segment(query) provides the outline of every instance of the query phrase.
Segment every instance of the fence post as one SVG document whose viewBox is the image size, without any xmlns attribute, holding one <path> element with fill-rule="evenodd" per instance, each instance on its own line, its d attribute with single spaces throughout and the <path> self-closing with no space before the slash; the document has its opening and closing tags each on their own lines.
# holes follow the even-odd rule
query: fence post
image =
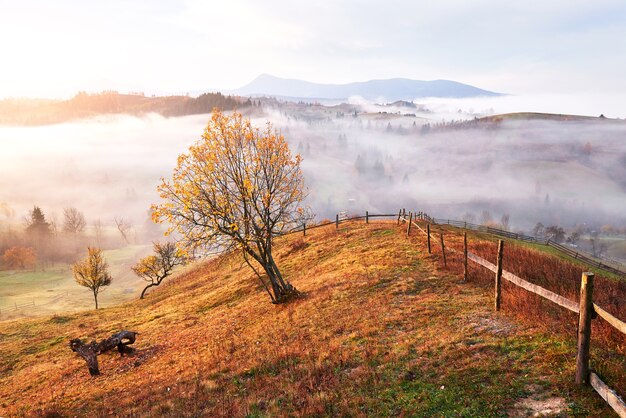
<svg viewBox="0 0 626 418">
<path fill-rule="evenodd" d="M 431 241 L 430 228 L 430 224 L 427 224 L 427 241 L 428 253 L 430 254 L 432 253 L 431 248 Z"/>
<path fill-rule="evenodd" d="M 400 223 L 400 220 L 402 211 L 400 208 L 398 216 L 397 225 L 401 224 Z"/>
<path fill-rule="evenodd" d="M 303 223 L 303 236 L 306 236 L 306 223 Z"/>
<path fill-rule="evenodd" d="M 591 330 L 591 322 L 594 310 L 593 307 L 593 293 L 594 273 L 588 272 L 583 272 L 581 281 L 580 298 L 580 305 L 578 335 L 575 383 L 581 385 L 589 382 L 589 359 Z"/>
<path fill-rule="evenodd" d="M 463 250 L 464 258 L 464 276 L 463 280 L 466 281 L 468 280 L 468 253 L 467 236 L 467 232 L 464 232 L 464 252 Z"/>
<path fill-rule="evenodd" d="M 442 253 L 443 257 L 444 267 L 447 267 L 447 263 L 445 249 L 444 239 L 443 232 L 441 232 L 440 235 L 441 245 L 442 249 Z"/>
<path fill-rule="evenodd" d="M 406 218 L 406 209 L 404 208 L 402 209 L 403 215 L 403 217 Z"/>
<path fill-rule="evenodd" d="M 495 304 L 494 302 L 495 311 L 499 311 L 501 304 L 501 288 L 502 268 L 503 250 L 504 244 L 504 240 L 499 240 L 498 248 L 497 263 L 497 269 L 495 281 Z"/>
<path fill-rule="evenodd" d="M 413 213 L 411 212 L 409 212 L 409 219 L 407 227 L 407 231 L 406 232 L 407 236 L 409 236 L 411 230 L 411 226 L 413 215 Z"/>
<path fill-rule="evenodd" d="M 337 214 L 336 217 L 336 228 L 338 231 L 339 225 L 339 214 Z"/>
<path fill-rule="evenodd" d="M 369 222 L 369 214 L 367 210 L 366 213 L 366 217 L 365 215 L 366 223 L 367 225 Z"/>
</svg>

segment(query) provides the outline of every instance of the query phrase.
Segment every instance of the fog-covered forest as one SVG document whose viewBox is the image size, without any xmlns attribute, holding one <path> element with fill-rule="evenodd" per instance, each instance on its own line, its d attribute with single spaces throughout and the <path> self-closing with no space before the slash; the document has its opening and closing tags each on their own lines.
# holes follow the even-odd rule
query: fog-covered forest
<svg viewBox="0 0 626 418">
<path fill-rule="evenodd" d="M 241 110 L 260 128 L 268 120 L 285 135 L 294 153 L 301 153 L 309 194 L 309 203 L 318 220 L 332 217 L 341 210 L 350 213 L 394 212 L 401 208 L 425 211 L 439 217 L 489 224 L 531 234 L 537 224 L 560 226 L 583 235 L 603 230 L 621 234 L 626 224 L 626 122 L 601 118 L 565 118 L 515 115 L 477 120 L 468 113 L 439 113 L 431 107 L 402 101 L 383 106 L 363 101 L 348 104 L 324 105 L 304 102 L 296 103 L 257 98 Z M 98 228 L 108 231 L 111 237 L 137 244 L 160 238 L 162 230 L 150 221 L 149 206 L 157 201 L 156 186 L 162 176 L 169 176 L 178 156 L 200 136 L 208 118 L 207 114 L 167 118 L 154 113 L 141 117 L 109 114 L 72 122 L 34 127 L 0 126 L 0 142 L 4 148 L 0 158 L 0 245 L 4 251 L 24 230 L 35 205 L 45 213 L 53 231 L 63 232 L 63 209 L 76 208 L 86 219 L 85 235 L 93 241 Z M 128 223 L 128 238 L 119 234 L 118 220 Z M 58 244 L 59 259 L 72 259 Z"/>
</svg>

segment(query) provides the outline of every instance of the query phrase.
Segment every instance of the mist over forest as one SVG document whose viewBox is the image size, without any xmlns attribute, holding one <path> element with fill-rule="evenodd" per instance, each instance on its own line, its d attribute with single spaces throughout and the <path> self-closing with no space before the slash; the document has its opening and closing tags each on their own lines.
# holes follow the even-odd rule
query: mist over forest
<svg viewBox="0 0 626 418">
<path fill-rule="evenodd" d="M 271 99 L 256 99 L 253 106 L 241 109 L 260 128 L 268 120 L 285 135 L 293 151 L 304 156 L 303 169 L 310 192 L 309 203 L 318 219 L 333 218 L 338 211 L 361 214 L 365 212 L 394 213 L 400 208 L 425 211 L 434 216 L 483 223 L 502 224 L 512 230 L 530 232 L 537 222 L 572 228 L 582 225 L 592 229 L 608 224 L 618 230 L 626 225 L 626 125 L 623 121 L 593 118 L 568 120 L 533 120 L 505 118 L 497 122 L 472 123 L 472 112 L 437 112 L 436 108 L 403 102 L 383 106 L 357 99 L 345 104 L 323 106 L 318 104 L 283 102 Z M 33 127 L 0 126 L 0 228 L 18 228 L 34 205 L 39 206 L 53 223 L 61 222 L 63 208 L 74 207 L 84 213 L 89 227 L 97 221 L 106 226 L 113 226 L 113 218 L 122 217 L 133 225 L 137 242 L 148 242 L 159 237 L 160 231 L 149 221 L 149 206 L 158 201 L 156 187 L 160 178 L 170 176 L 177 157 L 199 138 L 209 118 L 207 114 L 170 118 L 152 114 L 145 116 L 107 115 L 66 123 Z"/>
</svg>

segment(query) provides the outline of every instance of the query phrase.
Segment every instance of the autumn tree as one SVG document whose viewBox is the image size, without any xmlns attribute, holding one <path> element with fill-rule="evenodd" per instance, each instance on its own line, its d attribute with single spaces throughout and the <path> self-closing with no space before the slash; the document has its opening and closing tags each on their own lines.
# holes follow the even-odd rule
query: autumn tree
<svg viewBox="0 0 626 418">
<path fill-rule="evenodd" d="M 300 165 L 301 159 L 299 155 L 293 157 L 283 136 L 276 132 L 269 122 L 264 130 L 256 129 L 239 112 L 229 116 L 215 110 L 200 140 L 190 148 L 188 153 L 180 155 L 171 181 L 163 180 L 158 190 L 164 202 L 153 207 L 155 221 L 167 221 L 171 226 L 168 232 L 177 231 L 183 236 L 182 243 L 187 250 L 205 249 L 226 251 L 241 250 L 244 259 L 256 275 L 274 303 L 280 303 L 297 294 L 296 290 L 282 275 L 273 257 L 273 241 L 275 237 L 303 221 L 302 216 L 308 212 L 301 207 L 306 194 Z"/>
<path fill-rule="evenodd" d="M 164 243 L 154 243 L 153 248 L 154 254 L 143 258 L 135 265 L 130 268 L 149 284 L 141 292 L 140 299 L 143 299 L 147 290 L 152 287 L 159 286 L 164 279 L 170 275 L 176 266 L 183 265 L 186 260 L 181 251 L 179 251 L 175 244 L 171 242 Z"/>
<path fill-rule="evenodd" d="M 108 264 L 102 255 L 102 251 L 98 248 L 92 247 L 88 247 L 88 254 L 86 258 L 75 263 L 72 268 L 75 281 L 80 285 L 88 288 L 93 292 L 96 310 L 98 307 L 98 294 L 103 290 L 102 288 L 110 285 L 112 280 L 108 270 Z"/>
<path fill-rule="evenodd" d="M 64 208 L 63 213 L 64 215 L 63 230 L 68 233 L 77 234 L 83 232 L 85 228 L 86 224 L 84 214 L 73 207 L 67 207 L 69 208 Z"/>
<path fill-rule="evenodd" d="M 32 247 L 11 247 L 6 250 L 1 258 L 3 267 L 6 269 L 15 269 L 24 270 L 28 268 L 34 268 L 36 261 L 36 256 Z"/>
</svg>

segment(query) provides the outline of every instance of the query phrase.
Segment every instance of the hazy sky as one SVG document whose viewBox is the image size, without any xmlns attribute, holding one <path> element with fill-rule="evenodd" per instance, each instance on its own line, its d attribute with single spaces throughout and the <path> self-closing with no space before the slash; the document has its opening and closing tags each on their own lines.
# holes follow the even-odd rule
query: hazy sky
<svg viewBox="0 0 626 418">
<path fill-rule="evenodd" d="M 163 93 L 185 92 L 210 88 L 238 88 L 262 73 L 311 81 L 339 83 L 377 78 L 452 79 L 492 90 L 517 94 L 568 93 L 623 96 L 626 92 L 626 2 L 622 0 L 545 0 L 541 2 L 482 0 L 402 1 L 371 1 L 343 0 L 306 2 L 285 0 L 269 1 L 237 0 L 220 1 L 93 0 L 0 0 L 0 97 L 19 96 L 67 97 L 81 89 L 92 91 L 108 88 Z"/>
</svg>

